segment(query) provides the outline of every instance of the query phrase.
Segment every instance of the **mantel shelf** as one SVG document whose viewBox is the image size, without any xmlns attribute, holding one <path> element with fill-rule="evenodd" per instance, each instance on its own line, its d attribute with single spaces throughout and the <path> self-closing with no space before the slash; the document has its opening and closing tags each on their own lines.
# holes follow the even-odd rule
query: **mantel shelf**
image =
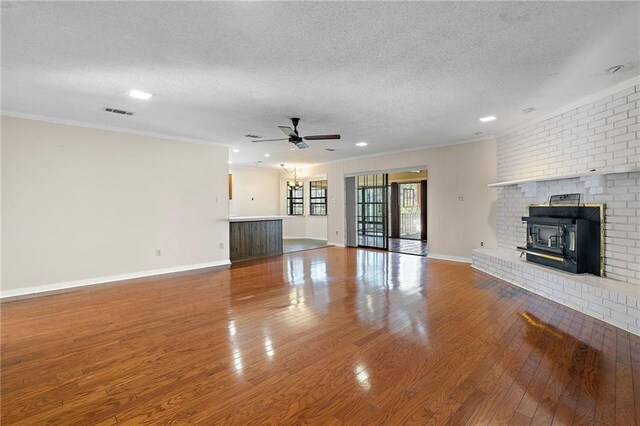
<svg viewBox="0 0 640 426">
<path fill-rule="evenodd" d="M 493 183 L 486 185 L 489 187 L 501 187 L 526 183 L 550 181 L 555 180 L 578 178 L 592 176 L 600 176 L 614 174 L 640 172 L 640 167 L 618 167 L 618 168 L 595 170 L 577 173 L 555 175 L 507 181 Z"/>
</svg>

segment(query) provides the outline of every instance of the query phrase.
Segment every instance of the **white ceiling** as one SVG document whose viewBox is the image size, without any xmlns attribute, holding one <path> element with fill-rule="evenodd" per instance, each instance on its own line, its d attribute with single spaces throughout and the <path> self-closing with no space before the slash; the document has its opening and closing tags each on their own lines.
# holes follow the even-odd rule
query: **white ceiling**
<svg viewBox="0 0 640 426">
<path fill-rule="evenodd" d="M 241 152 L 229 154 L 237 165 L 263 160 L 266 165 L 318 163 L 366 154 L 451 144 L 495 133 L 639 74 L 640 2 L 437 2 L 433 3 L 261 2 L 24 2 L 2 3 L 2 109 L 6 112 L 21 113 L 232 145 Z M 301 134 L 342 133 L 342 141 L 311 142 L 311 149 L 290 151 L 287 141 L 253 145 L 243 134 L 255 134 L 267 138 L 283 137 L 276 125 L 288 125 L 288 117 L 301 116 Z M 156 95 L 149 101 L 131 99 L 126 94 L 133 87 Z M 136 112 L 130 118 L 101 111 L 108 106 Z M 604 71 L 617 63 L 626 67 L 612 76 Z M 491 123 L 479 123 L 478 118 L 492 114 L 499 118 Z M 365 149 L 353 146 L 359 140 L 370 143 Z M 529 106 L 537 109 L 526 116 L 521 111 Z M 333 146 L 337 152 L 324 151 Z"/>
</svg>

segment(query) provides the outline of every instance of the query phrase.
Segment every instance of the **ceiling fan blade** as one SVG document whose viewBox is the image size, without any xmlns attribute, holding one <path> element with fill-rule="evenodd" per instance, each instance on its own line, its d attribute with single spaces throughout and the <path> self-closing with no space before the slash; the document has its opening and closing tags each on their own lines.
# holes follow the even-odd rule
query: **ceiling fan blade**
<svg viewBox="0 0 640 426">
<path fill-rule="evenodd" d="M 324 140 L 337 139 L 341 139 L 341 136 L 338 134 L 335 134 L 331 135 L 316 135 L 306 136 L 302 139 L 309 140 Z"/>
<path fill-rule="evenodd" d="M 278 126 L 282 132 L 291 137 L 296 137 L 298 136 L 293 129 L 290 128 L 292 127 L 284 126 Z"/>
<path fill-rule="evenodd" d="M 265 142 L 280 141 L 287 141 L 290 139 L 288 138 L 283 138 L 279 139 L 272 139 L 254 140 L 251 142 L 255 143 Z"/>
<path fill-rule="evenodd" d="M 309 148 L 309 145 L 303 141 L 302 141 L 295 143 L 296 147 L 300 149 L 304 149 Z"/>
</svg>

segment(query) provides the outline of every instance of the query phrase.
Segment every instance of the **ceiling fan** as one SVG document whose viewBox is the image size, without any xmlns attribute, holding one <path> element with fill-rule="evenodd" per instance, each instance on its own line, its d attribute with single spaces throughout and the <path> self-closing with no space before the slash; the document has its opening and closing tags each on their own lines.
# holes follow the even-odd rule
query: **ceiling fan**
<svg viewBox="0 0 640 426">
<path fill-rule="evenodd" d="M 300 149 L 305 149 L 310 146 L 304 141 L 341 139 L 340 134 L 322 135 L 300 136 L 297 129 L 300 118 L 291 118 L 293 129 L 288 126 L 278 126 L 282 132 L 289 136 L 288 138 L 255 140 L 251 142 L 257 143 L 261 142 L 282 141 L 287 140 Z"/>
</svg>

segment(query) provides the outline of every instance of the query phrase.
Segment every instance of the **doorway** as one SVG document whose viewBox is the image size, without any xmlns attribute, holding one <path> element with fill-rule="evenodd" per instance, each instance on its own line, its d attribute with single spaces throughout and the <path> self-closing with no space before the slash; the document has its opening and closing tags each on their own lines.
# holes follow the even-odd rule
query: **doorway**
<svg viewBox="0 0 640 426">
<path fill-rule="evenodd" d="M 413 170 L 415 171 L 391 173 L 388 174 L 389 194 L 389 235 L 388 250 L 394 252 L 426 256 L 428 251 L 427 242 L 427 170 Z"/>
<path fill-rule="evenodd" d="M 421 170 L 387 173 L 379 173 L 345 177 L 346 239 L 346 246 L 374 248 L 400 253 L 426 256 L 428 252 L 427 239 L 427 170 Z"/>
</svg>

